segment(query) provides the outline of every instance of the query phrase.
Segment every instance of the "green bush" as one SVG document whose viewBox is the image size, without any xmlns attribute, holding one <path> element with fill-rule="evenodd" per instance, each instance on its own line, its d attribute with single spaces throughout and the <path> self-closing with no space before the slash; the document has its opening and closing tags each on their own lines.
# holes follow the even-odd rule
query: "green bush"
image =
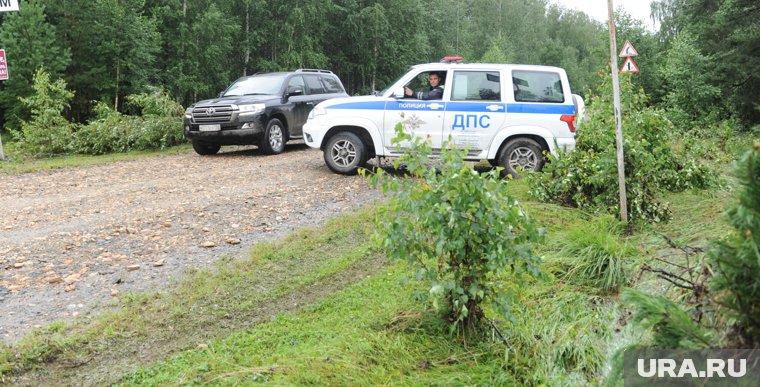
<svg viewBox="0 0 760 387">
<path fill-rule="evenodd" d="M 661 112 L 645 105 L 646 97 L 641 90 L 635 91 L 629 77 L 623 77 L 621 81 L 621 107 L 623 114 L 623 122 L 626 183 L 629 219 L 659 222 L 671 217 L 667 204 L 657 200 L 658 193 L 663 190 L 680 191 L 692 188 L 705 188 L 716 184 L 717 180 L 712 172 L 685 151 L 674 149 L 674 128 Z M 605 92 L 601 95 L 591 97 L 587 110 L 588 120 L 583 122 L 579 129 L 575 151 L 560 153 L 559 157 L 549 156 L 550 161 L 544 168 L 543 173 L 530 177 L 531 194 L 540 200 L 580 208 L 595 213 L 619 214 L 619 199 L 614 111 L 610 81 L 607 77 L 602 88 Z"/>
<path fill-rule="evenodd" d="M 95 107 L 96 117 L 87 124 L 81 127 L 75 132 L 71 141 L 70 148 L 74 153 L 96 155 L 114 152 L 122 152 L 129 149 L 127 132 L 129 131 L 129 126 L 124 116 L 113 110 L 106 103 L 98 102 Z"/>
<path fill-rule="evenodd" d="M 134 115 L 162 117 L 170 117 L 181 118 L 184 111 L 183 107 L 178 103 L 170 98 L 168 94 L 161 89 L 153 89 L 148 93 L 131 95 L 127 97 L 127 102 L 130 108 L 135 110 Z"/>
<path fill-rule="evenodd" d="M 31 121 L 22 121 L 20 131 L 10 131 L 17 142 L 17 147 L 23 152 L 37 156 L 45 156 L 66 153 L 72 132 L 72 125 L 62 116 L 62 112 L 69 107 L 69 101 L 73 98 L 74 93 L 66 89 L 66 82 L 61 79 L 51 83 L 49 74 L 40 68 L 35 74 L 33 80 L 33 87 L 34 93 L 29 97 L 19 99 L 22 103 L 31 110 Z"/>
<path fill-rule="evenodd" d="M 103 102 L 96 104 L 96 118 L 78 130 L 74 135 L 70 148 L 76 153 L 89 154 L 101 154 L 113 152 L 123 152 L 135 149 L 140 150 L 160 148 L 164 148 L 184 142 L 181 124 L 181 116 L 183 112 L 182 106 L 171 100 L 168 95 L 160 91 L 155 91 L 148 94 L 131 95 L 127 97 L 128 103 L 135 112 L 142 115 L 134 116 L 123 115 L 113 110 Z"/>
<path fill-rule="evenodd" d="M 757 142 L 753 149 L 747 152 L 737 164 L 737 176 L 742 187 L 737 203 L 727 211 L 728 221 L 735 229 L 732 235 L 712 246 L 709 255 L 714 271 L 713 290 L 718 293 L 718 299 L 736 318 L 736 322 L 740 334 L 751 344 L 760 344 L 760 142 Z"/>
<path fill-rule="evenodd" d="M 425 290 L 417 294 L 420 298 L 451 312 L 452 330 L 460 328 L 465 332 L 472 332 L 479 320 L 485 316 L 481 305 L 488 302 L 513 323 L 512 306 L 525 274 L 538 275 L 540 259 L 533 254 L 533 245 L 542 240 L 542 233 L 507 192 L 507 182 L 499 178 L 500 171 L 494 171 L 481 175 L 463 162 L 465 151 L 451 147 L 450 141 L 444 144 L 438 165 L 430 160 L 431 148 L 427 142 L 406 132 L 400 122 L 396 127 L 395 144 L 408 143 L 411 147 L 395 165 L 405 164 L 411 178 L 395 177 L 380 171 L 369 178 L 375 185 L 379 184 L 383 192 L 394 192 L 387 205 L 383 207 L 377 221 L 381 243 L 389 257 L 405 260 L 415 267 L 417 280 L 428 281 Z M 403 123 L 412 127 L 419 121 L 413 117 Z"/>
</svg>

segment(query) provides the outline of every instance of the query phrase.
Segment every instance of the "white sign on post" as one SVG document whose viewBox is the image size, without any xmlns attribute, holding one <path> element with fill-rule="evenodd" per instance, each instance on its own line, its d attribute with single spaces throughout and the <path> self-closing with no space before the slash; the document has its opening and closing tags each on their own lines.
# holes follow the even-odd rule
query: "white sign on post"
<svg viewBox="0 0 760 387">
<path fill-rule="evenodd" d="M 19 9 L 18 0 L 0 0 L 0 12 L 14 11 L 18 11 Z"/>
</svg>

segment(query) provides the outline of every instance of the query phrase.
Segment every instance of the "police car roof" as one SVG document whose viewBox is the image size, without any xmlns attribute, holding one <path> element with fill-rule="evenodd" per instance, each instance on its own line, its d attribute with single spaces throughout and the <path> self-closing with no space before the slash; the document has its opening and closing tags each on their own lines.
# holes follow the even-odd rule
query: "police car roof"
<svg viewBox="0 0 760 387">
<path fill-rule="evenodd" d="M 447 63 L 433 62 L 429 63 L 413 65 L 412 68 L 417 69 L 422 69 L 429 68 L 432 70 L 440 70 L 452 68 L 457 69 L 492 69 L 497 68 L 531 70 L 544 71 L 559 71 L 564 72 L 565 70 L 559 67 L 554 66 L 519 64 L 508 64 L 486 63 Z"/>
</svg>

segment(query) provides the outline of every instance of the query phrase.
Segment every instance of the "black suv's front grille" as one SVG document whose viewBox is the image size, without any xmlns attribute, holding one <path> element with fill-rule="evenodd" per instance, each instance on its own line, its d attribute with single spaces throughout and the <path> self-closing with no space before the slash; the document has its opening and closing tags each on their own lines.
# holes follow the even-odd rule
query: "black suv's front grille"
<svg viewBox="0 0 760 387">
<path fill-rule="evenodd" d="M 229 122 L 231 118 L 233 110 L 232 105 L 219 105 L 217 106 L 203 106 L 194 108 L 192 112 L 193 119 L 195 123 L 208 123 Z"/>
</svg>

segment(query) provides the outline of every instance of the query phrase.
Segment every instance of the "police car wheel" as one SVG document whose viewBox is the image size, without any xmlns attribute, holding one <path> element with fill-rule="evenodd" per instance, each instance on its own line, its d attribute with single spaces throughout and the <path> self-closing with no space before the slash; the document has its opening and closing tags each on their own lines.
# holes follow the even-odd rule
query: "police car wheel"
<svg viewBox="0 0 760 387">
<path fill-rule="evenodd" d="M 282 122 L 278 119 L 272 119 L 268 123 L 260 142 L 260 149 L 267 154 L 278 154 L 284 152 L 286 139 L 285 138 L 286 134 Z"/>
<path fill-rule="evenodd" d="M 200 155 L 212 155 L 217 153 L 220 149 L 220 145 L 212 144 L 205 143 L 197 140 L 192 140 L 192 146 L 196 153 Z"/>
<path fill-rule="evenodd" d="M 529 138 L 517 138 L 511 140 L 504 146 L 498 159 L 499 166 L 504 167 L 504 175 L 511 175 L 516 178 L 521 176 L 526 171 L 540 171 L 544 165 L 543 148 L 535 141 Z"/>
<path fill-rule="evenodd" d="M 367 154 L 365 145 L 359 137 L 353 133 L 349 132 L 340 132 L 330 138 L 327 142 L 324 149 L 324 159 L 327 165 L 333 172 L 346 175 L 353 175 L 357 173 L 359 168 L 365 165 L 367 158 Z"/>
</svg>

